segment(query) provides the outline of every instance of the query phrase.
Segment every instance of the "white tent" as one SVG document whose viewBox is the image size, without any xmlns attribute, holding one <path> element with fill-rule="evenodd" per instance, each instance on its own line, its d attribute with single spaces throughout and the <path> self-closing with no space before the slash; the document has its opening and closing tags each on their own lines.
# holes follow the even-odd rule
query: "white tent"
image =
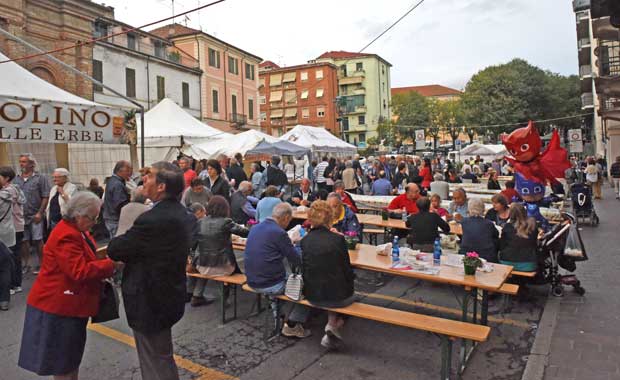
<svg viewBox="0 0 620 380">
<path fill-rule="evenodd" d="M 280 139 L 289 141 L 301 146 L 311 149 L 313 153 L 316 152 L 321 152 L 338 154 L 343 155 L 351 155 L 357 153 L 357 148 L 354 146 L 334 136 L 324 128 L 307 126 L 301 125 L 297 125 L 290 131 L 280 137 Z"/>
<path fill-rule="evenodd" d="M 474 157 L 478 155 L 486 161 L 491 161 L 494 159 L 498 159 L 508 154 L 507 150 L 503 144 L 487 144 L 473 143 L 460 151 L 460 156 L 463 161 L 466 158 Z"/>
<path fill-rule="evenodd" d="M 188 155 L 196 159 L 206 159 L 215 158 L 220 155 L 224 155 L 231 157 L 238 153 L 244 155 L 247 151 L 252 149 L 257 146 L 260 142 L 264 140 L 268 142 L 277 142 L 279 139 L 256 130 L 249 130 L 238 134 L 215 140 L 196 144 L 186 147 L 182 150 L 184 154 Z"/>
</svg>

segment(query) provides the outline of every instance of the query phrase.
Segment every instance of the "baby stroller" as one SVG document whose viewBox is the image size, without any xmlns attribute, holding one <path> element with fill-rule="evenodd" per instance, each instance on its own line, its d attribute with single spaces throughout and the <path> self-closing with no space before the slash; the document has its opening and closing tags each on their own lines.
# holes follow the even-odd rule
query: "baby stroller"
<svg viewBox="0 0 620 380">
<path fill-rule="evenodd" d="M 575 183 L 570 186 L 570 190 L 573 209 L 578 225 L 581 217 L 584 222 L 589 219 L 591 226 L 597 226 L 599 223 L 599 219 L 594 208 L 592 190 L 589 185 L 582 183 Z"/>
<path fill-rule="evenodd" d="M 549 283 L 551 286 L 551 293 L 555 296 L 563 296 L 564 292 L 564 285 L 568 285 L 572 286 L 575 292 L 580 295 L 584 295 L 585 291 L 576 275 L 572 274 L 563 275 L 559 273 L 559 267 L 573 273 L 576 269 L 576 262 L 587 260 L 586 253 L 573 215 L 566 213 L 561 214 L 566 219 L 563 223 L 556 225 L 547 233 L 543 237 L 540 241 L 539 246 L 537 283 Z"/>
</svg>

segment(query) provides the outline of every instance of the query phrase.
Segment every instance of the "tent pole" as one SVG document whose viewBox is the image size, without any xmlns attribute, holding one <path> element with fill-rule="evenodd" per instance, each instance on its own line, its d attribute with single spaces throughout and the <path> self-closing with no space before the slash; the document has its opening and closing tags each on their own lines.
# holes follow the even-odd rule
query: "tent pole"
<svg viewBox="0 0 620 380">
<path fill-rule="evenodd" d="M 141 146 L 140 152 L 141 156 L 141 167 L 145 167 L 145 142 L 144 121 L 144 108 L 142 107 L 140 115 L 141 120 L 141 124 L 140 128 L 141 132 L 141 136 L 140 140 Z"/>
</svg>

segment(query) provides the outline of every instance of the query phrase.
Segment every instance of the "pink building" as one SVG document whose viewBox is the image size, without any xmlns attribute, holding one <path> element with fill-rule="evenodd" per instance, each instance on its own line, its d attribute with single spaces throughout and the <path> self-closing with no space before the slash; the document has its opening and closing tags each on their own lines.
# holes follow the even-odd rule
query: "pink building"
<svg viewBox="0 0 620 380">
<path fill-rule="evenodd" d="M 212 126 L 228 132 L 246 129 L 260 129 L 259 95 L 258 88 L 259 84 L 258 65 L 263 59 L 208 34 L 198 30 L 177 24 L 171 24 L 156 29 L 150 32 L 159 36 L 173 41 L 176 47 L 195 57 L 200 62 L 200 68 L 203 72 L 201 80 L 201 109 L 202 119 Z"/>
</svg>

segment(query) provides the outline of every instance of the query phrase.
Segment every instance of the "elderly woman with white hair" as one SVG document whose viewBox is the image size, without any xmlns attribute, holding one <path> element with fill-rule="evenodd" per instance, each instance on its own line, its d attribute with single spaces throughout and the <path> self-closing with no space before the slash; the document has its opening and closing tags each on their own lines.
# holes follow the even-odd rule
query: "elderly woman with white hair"
<svg viewBox="0 0 620 380">
<path fill-rule="evenodd" d="M 95 242 L 88 232 L 96 222 L 102 202 L 95 194 L 85 191 L 75 193 L 66 206 L 66 211 L 62 219 L 50 235 L 45 245 L 41 270 L 35 281 L 28 297 L 18 365 L 41 376 L 52 376 L 56 379 L 78 379 L 78 372 L 85 346 L 88 318 L 97 315 L 102 287 L 102 280 L 111 276 L 118 264 L 107 258 L 97 258 Z"/>
<path fill-rule="evenodd" d="M 54 186 L 50 190 L 50 199 L 47 205 L 46 212 L 46 217 L 49 231 L 53 230 L 56 225 L 60 222 L 62 218 L 66 213 L 67 209 L 67 205 L 73 194 L 77 191 L 77 187 L 69 181 L 70 174 L 68 170 L 64 168 L 56 168 L 52 174 Z"/>
<path fill-rule="evenodd" d="M 461 254 L 465 254 L 468 252 L 477 252 L 483 258 L 490 262 L 498 262 L 497 253 L 499 233 L 493 222 L 484 218 L 485 208 L 483 201 L 477 198 L 472 198 L 468 204 L 468 217 L 463 218 L 461 222 L 463 232 L 459 252 Z"/>
</svg>

